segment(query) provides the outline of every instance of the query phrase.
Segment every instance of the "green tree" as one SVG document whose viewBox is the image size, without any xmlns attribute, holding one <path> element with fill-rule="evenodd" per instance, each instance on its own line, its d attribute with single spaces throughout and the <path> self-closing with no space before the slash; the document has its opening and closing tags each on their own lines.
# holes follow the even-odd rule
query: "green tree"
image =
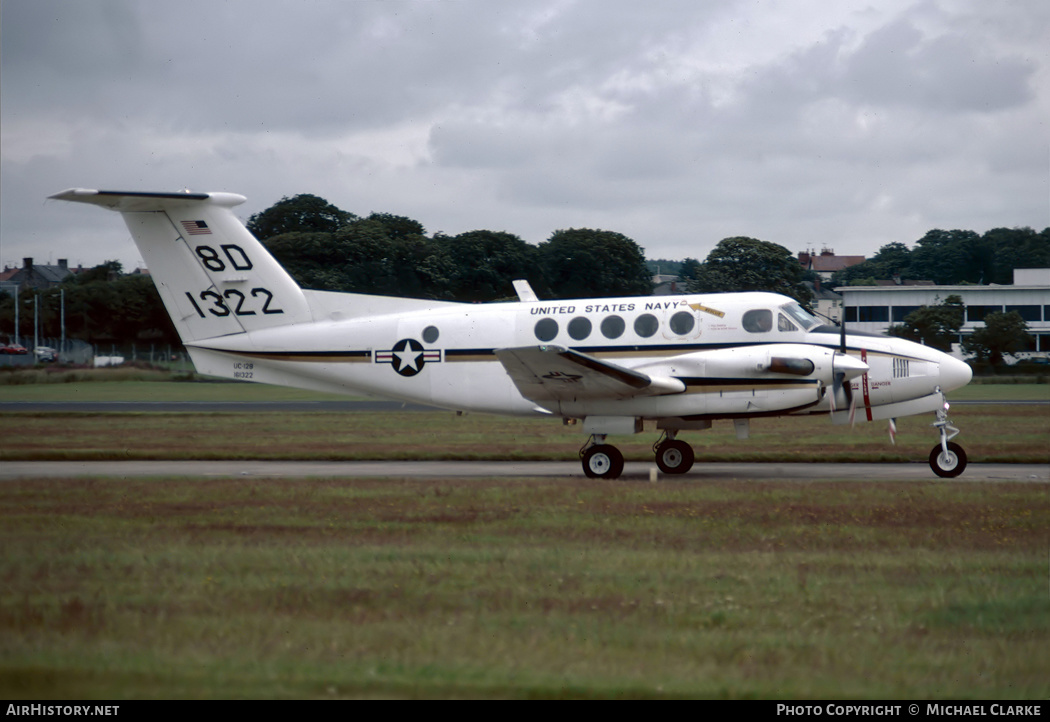
<svg viewBox="0 0 1050 722">
<path fill-rule="evenodd" d="M 285 197 L 264 211 L 252 215 L 246 225 L 249 231 L 258 239 L 262 241 L 281 234 L 296 232 L 336 232 L 358 218 L 354 214 L 342 210 L 320 197 L 309 194 L 300 194 L 291 198 Z"/>
<path fill-rule="evenodd" d="M 680 280 L 688 282 L 689 281 L 697 280 L 703 268 L 702 264 L 696 259 L 691 257 L 687 257 L 682 262 L 679 271 L 679 276 Z"/>
<path fill-rule="evenodd" d="M 808 306 L 813 296 L 803 282 L 803 268 L 789 250 L 778 244 L 747 237 L 732 237 L 721 240 L 711 252 L 688 286 L 688 291 L 699 293 L 716 292 L 767 291 L 787 295 Z"/>
<path fill-rule="evenodd" d="M 1004 355 L 1024 350 L 1032 343 L 1033 339 L 1027 330 L 1027 324 L 1017 311 L 1005 313 L 995 312 L 986 314 L 983 327 L 977 329 L 963 340 L 962 347 L 965 353 L 975 356 L 977 361 L 989 363 L 994 368 L 1000 367 L 1004 362 Z"/>
<path fill-rule="evenodd" d="M 539 246 L 539 254 L 548 286 L 555 298 L 605 297 L 647 295 L 652 292 L 651 276 L 646 266 L 643 250 L 631 239 L 617 232 L 589 229 L 557 230 L 548 240 Z"/>
<path fill-rule="evenodd" d="M 976 232 L 965 230 L 955 230 L 947 231 L 936 229 L 927 232 L 917 243 L 911 254 L 907 277 L 914 279 L 932 280 L 937 285 L 947 285 L 956 284 L 962 281 L 978 282 L 982 278 L 990 278 L 992 274 L 990 257 Z"/>
<path fill-rule="evenodd" d="M 117 276 L 121 264 L 114 262 L 106 262 L 66 280 L 61 286 L 38 292 L 24 292 L 20 294 L 21 333 L 24 338 L 31 333 L 35 300 L 40 332 L 43 337 L 59 337 L 62 332 L 62 312 L 64 295 L 65 336 L 93 343 L 113 343 L 126 344 L 145 339 L 176 344 L 179 339 L 152 279 L 147 275 Z M 13 328 L 13 298 L 10 303 L 0 303 L 0 326 Z"/>
<path fill-rule="evenodd" d="M 106 261 L 96 266 L 82 271 L 78 273 L 67 276 L 62 285 L 71 286 L 81 286 L 97 282 L 109 282 L 115 280 L 123 275 L 123 269 L 122 264 L 118 261 Z"/>
<path fill-rule="evenodd" d="M 377 222 L 381 224 L 388 238 L 399 240 L 409 239 L 425 236 L 425 227 L 419 222 L 407 217 L 386 213 L 378 213 L 372 212 L 365 220 Z"/>
<path fill-rule="evenodd" d="M 277 235 L 265 240 L 264 244 L 270 252 L 299 285 L 305 288 L 321 290 L 342 290 L 342 284 L 339 278 L 345 260 L 346 252 L 336 241 L 335 234 L 327 232 L 290 232 Z"/>
<path fill-rule="evenodd" d="M 904 243 L 895 242 L 882 246 L 875 255 L 859 264 L 845 268 L 834 273 L 831 282 L 830 286 L 859 285 L 858 281 L 865 281 L 869 279 L 890 279 L 896 276 L 904 278 L 910 278 L 911 252 Z"/>
<path fill-rule="evenodd" d="M 1041 268 L 1050 267 L 1050 227 L 1037 234 L 1032 228 L 998 228 L 987 231 L 982 238 L 990 245 L 994 254 L 994 273 L 984 282 L 1008 285 L 1013 283 L 1013 270 L 1017 268 Z"/>
<path fill-rule="evenodd" d="M 964 322 L 964 305 L 961 297 L 957 295 L 950 295 L 941 303 L 930 306 L 923 306 L 907 315 L 902 324 L 893 326 L 888 329 L 888 334 L 918 342 L 946 352 L 950 351 L 952 343 L 957 339 L 959 330 Z"/>
<path fill-rule="evenodd" d="M 512 283 L 516 279 L 526 279 L 537 293 L 545 292 L 545 281 L 540 268 L 538 249 L 513 234 L 484 230 L 475 230 L 451 237 L 438 236 L 432 241 L 433 251 L 424 264 L 423 270 L 427 273 L 436 295 L 461 301 L 480 302 L 514 298 L 515 294 Z"/>
</svg>

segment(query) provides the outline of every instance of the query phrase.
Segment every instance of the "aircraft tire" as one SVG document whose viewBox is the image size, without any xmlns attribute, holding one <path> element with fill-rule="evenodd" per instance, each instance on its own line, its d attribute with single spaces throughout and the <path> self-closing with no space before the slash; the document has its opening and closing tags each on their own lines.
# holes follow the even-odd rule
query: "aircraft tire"
<svg viewBox="0 0 1050 722">
<path fill-rule="evenodd" d="M 624 465 L 624 460 L 620 451 L 614 446 L 602 444 L 589 447 L 582 456 L 582 464 L 585 475 L 590 478 L 611 479 L 618 478 L 622 473 Z"/>
<path fill-rule="evenodd" d="M 967 455 L 961 446 L 950 441 L 947 445 L 948 451 L 947 457 L 944 455 L 940 444 L 936 445 L 931 451 L 929 458 L 930 465 L 935 474 L 944 478 L 952 478 L 961 474 L 967 466 Z"/>
<path fill-rule="evenodd" d="M 694 451 L 688 443 L 680 440 L 668 440 L 659 445 L 656 451 L 655 461 L 660 471 L 666 474 L 683 474 L 689 471 L 694 463 Z"/>
</svg>

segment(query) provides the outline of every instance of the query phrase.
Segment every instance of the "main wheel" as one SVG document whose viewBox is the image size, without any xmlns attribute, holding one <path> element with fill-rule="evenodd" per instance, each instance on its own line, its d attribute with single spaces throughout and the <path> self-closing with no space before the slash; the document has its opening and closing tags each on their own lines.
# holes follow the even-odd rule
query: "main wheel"
<svg viewBox="0 0 1050 722">
<path fill-rule="evenodd" d="M 666 474 L 685 474 L 694 464 L 694 453 L 692 447 L 686 442 L 679 440 L 666 440 L 657 447 L 655 460 L 659 469 Z"/>
<path fill-rule="evenodd" d="M 623 456 L 617 448 L 610 445 L 601 444 L 589 447 L 582 456 L 582 464 L 585 475 L 590 478 L 614 479 L 619 477 L 623 471 L 624 463 Z"/>
<path fill-rule="evenodd" d="M 929 458 L 930 465 L 935 474 L 941 477 L 950 478 L 960 475 L 967 466 L 967 455 L 961 446 L 951 441 L 947 445 L 948 454 L 944 453 L 940 444 L 936 445 L 931 451 Z"/>
</svg>

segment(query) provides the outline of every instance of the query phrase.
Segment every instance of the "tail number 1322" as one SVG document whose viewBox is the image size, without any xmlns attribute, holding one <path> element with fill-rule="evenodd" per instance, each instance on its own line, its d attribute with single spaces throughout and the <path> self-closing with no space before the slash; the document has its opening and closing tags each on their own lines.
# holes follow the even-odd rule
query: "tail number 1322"
<svg viewBox="0 0 1050 722">
<path fill-rule="evenodd" d="M 214 290 L 209 289 L 199 293 L 199 301 L 190 291 L 185 294 L 190 301 L 199 317 L 207 318 L 205 311 L 216 317 L 237 316 L 252 316 L 261 313 L 265 315 L 285 313 L 282 309 L 273 306 L 273 293 L 263 287 L 256 287 L 249 291 L 250 299 L 241 291 L 234 289 L 227 289 L 221 294 Z"/>
</svg>

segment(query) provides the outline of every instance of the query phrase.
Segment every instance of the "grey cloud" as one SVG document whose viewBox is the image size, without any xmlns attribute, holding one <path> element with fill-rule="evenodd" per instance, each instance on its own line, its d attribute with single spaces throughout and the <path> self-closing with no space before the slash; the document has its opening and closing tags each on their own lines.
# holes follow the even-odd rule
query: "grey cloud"
<svg viewBox="0 0 1050 722">
<path fill-rule="evenodd" d="M 931 226 L 1035 225 L 1046 222 L 1045 120 L 1047 107 L 1045 36 L 1050 23 L 1038 2 L 993 6 L 948 0 L 880 13 L 877 26 L 842 13 L 843 25 L 805 34 L 806 24 L 780 4 L 667 2 L 328 2 L 203 2 L 4 0 L 2 29 L 4 161 L 2 171 L 4 258 L 21 255 L 27 239 L 57 247 L 78 234 L 127 240 L 113 217 L 44 209 L 39 199 L 70 185 L 227 190 L 248 194 L 245 216 L 291 194 L 311 191 L 357 213 L 379 210 L 415 216 L 430 229 L 452 232 L 493 226 L 538 241 L 558 227 L 593 225 L 629 233 L 654 255 L 702 257 L 724 235 L 751 234 L 788 245 L 844 237 L 862 254 L 889 240 L 912 241 Z M 781 36 L 749 37 L 755 19 L 768 12 L 784 18 Z M 704 50 L 713 39 L 735 49 L 732 63 Z M 390 153 L 366 146 L 370 134 L 383 134 Z"/>
</svg>

